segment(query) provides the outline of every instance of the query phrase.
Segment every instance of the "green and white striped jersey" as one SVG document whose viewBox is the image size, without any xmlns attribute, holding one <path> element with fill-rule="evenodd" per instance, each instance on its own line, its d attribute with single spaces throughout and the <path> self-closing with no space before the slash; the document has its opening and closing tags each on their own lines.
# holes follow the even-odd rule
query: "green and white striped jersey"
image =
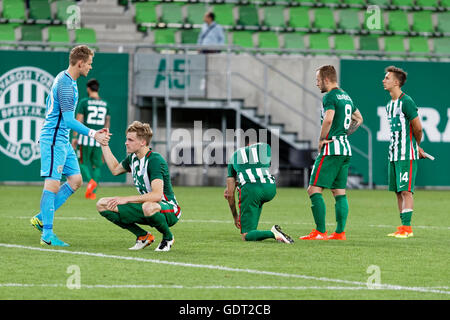
<svg viewBox="0 0 450 320">
<path fill-rule="evenodd" d="M 271 163 L 271 149 L 269 145 L 265 143 L 257 143 L 255 144 L 241 148 L 234 152 L 228 163 L 228 177 L 234 177 L 237 181 L 240 187 L 241 187 L 247 183 L 266 183 L 275 184 L 275 178 L 270 174 L 269 170 Z"/>
<path fill-rule="evenodd" d="M 84 120 L 84 124 L 91 129 L 98 130 L 102 129 L 104 127 L 106 120 L 106 116 L 110 115 L 110 110 L 107 102 L 101 99 L 86 98 L 81 100 L 78 105 L 76 113 L 79 114 L 83 114 Z M 93 138 L 88 136 L 84 136 L 79 133 L 78 140 L 78 144 L 85 146 L 95 146 L 100 147 L 100 144 Z"/>
<path fill-rule="evenodd" d="M 319 155 L 320 156 L 338 155 L 351 156 L 352 154 L 350 144 L 347 137 L 347 132 L 350 126 L 352 114 L 358 109 L 354 105 L 352 100 L 346 92 L 339 88 L 334 88 L 323 96 L 323 107 L 322 111 L 321 122 L 323 121 L 324 115 L 327 110 L 334 110 L 335 112 L 332 124 L 329 132 L 326 138 L 334 141 L 324 145 Z"/>
<path fill-rule="evenodd" d="M 402 93 L 398 99 L 389 101 L 386 107 L 387 117 L 390 124 L 390 134 L 389 157 L 389 161 L 412 160 L 419 159 L 418 149 L 418 145 L 415 139 L 410 121 L 418 116 L 418 109 L 413 99 L 404 93 Z"/>
<path fill-rule="evenodd" d="M 140 159 L 133 153 L 127 156 L 121 163 L 122 167 L 129 172 L 131 172 L 136 189 L 141 194 L 145 194 L 151 192 L 151 182 L 155 179 L 162 179 L 164 184 L 163 189 L 163 200 L 176 204 L 177 204 L 170 178 L 169 168 L 167 163 L 159 153 L 155 152 L 150 149 L 148 153 L 144 157 Z"/>
</svg>

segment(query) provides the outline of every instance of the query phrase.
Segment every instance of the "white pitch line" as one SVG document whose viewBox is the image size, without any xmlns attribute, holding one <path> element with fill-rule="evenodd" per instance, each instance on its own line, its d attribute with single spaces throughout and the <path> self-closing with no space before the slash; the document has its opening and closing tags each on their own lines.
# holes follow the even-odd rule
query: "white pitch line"
<svg viewBox="0 0 450 320">
<path fill-rule="evenodd" d="M 159 264 L 205 269 L 254 274 L 259 275 L 265 275 L 277 277 L 292 278 L 311 280 L 317 281 L 330 282 L 355 285 L 360 286 L 366 286 L 367 283 L 362 282 L 328 278 L 326 277 L 318 277 L 296 274 L 281 273 L 261 270 L 249 269 L 242 269 L 216 265 L 198 264 L 179 262 L 161 260 L 126 256 L 109 255 L 109 254 L 74 251 L 59 249 L 49 249 L 27 246 L 12 244 L 0 243 L 0 247 L 21 249 L 38 251 L 43 252 L 48 252 L 88 256 L 121 260 L 134 261 Z M 394 290 L 400 290 L 429 293 L 450 294 L 450 291 L 439 290 L 419 287 L 409 287 L 397 285 L 383 284 L 377 285 L 377 289 Z"/>
</svg>

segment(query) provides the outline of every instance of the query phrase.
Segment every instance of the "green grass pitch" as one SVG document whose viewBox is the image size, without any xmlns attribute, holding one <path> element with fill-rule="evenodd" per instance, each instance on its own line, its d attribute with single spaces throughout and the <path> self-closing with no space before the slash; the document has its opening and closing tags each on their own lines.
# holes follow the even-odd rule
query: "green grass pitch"
<svg viewBox="0 0 450 320">
<path fill-rule="evenodd" d="M 449 263 L 450 231 L 448 215 L 450 204 L 450 192 L 418 190 L 415 195 L 415 209 L 412 222 L 415 236 L 406 240 L 387 237 L 399 224 L 395 194 L 385 191 L 348 190 L 350 210 L 346 231 L 348 241 L 300 241 L 297 237 L 309 233 L 314 226 L 308 197 L 304 189 L 279 188 L 274 200 L 264 206 L 258 229 L 269 229 L 274 224 L 278 224 L 297 241 L 291 246 L 270 240 L 259 242 L 243 242 L 234 224 L 226 202 L 223 198 L 223 188 L 203 187 L 175 187 L 175 193 L 183 211 L 181 219 L 172 229 L 175 237 L 175 244 L 170 252 L 155 252 L 154 248 L 162 236 L 155 230 L 156 241 L 152 246 L 137 252 L 128 250 L 136 240 L 132 234 L 115 226 L 96 212 L 95 201 L 84 199 L 84 186 L 57 211 L 54 226 L 56 234 L 72 246 L 65 248 L 40 247 L 39 233 L 30 226 L 29 218 L 36 213 L 39 204 L 42 188 L 37 186 L 0 186 L 0 299 L 277 299 L 450 299 L 450 274 Z M 135 188 L 129 187 L 100 187 L 98 197 L 135 194 Z M 327 230 L 331 232 L 335 229 L 334 201 L 329 191 L 324 192 L 327 208 Z M 374 276 L 382 283 L 377 289 L 369 288 L 366 282 L 373 283 Z M 79 275 L 81 288 L 72 288 L 66 284 L 75 284 L 74 275 Z"/>
</svg>

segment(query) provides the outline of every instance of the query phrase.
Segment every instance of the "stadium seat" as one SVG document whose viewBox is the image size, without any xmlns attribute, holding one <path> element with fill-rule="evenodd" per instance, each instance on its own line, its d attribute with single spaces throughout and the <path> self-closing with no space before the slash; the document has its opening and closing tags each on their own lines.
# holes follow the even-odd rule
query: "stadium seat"
<svg viewBox="0 0 450 320">
<path fill-rule="evenodd" d="M 9 24 L 0 24 L 0 42 L 7 41 L 15 41 L 15 29 L 13 25 Z M 5 46 L 10 46 L 8 45 L 7 45 Z"/>
<path fill-rule="evenodd" d="M 333 30 L 336 28 L 336 24 L 334 18 L 333 11 L 329 8 L 320 8 L 314 10 L 314 26 L 315 28 L 324 29 L 329 29 Z"/>
<path fill-rule="evenodd" d="M 181 43 L 184 44 L 197 44 L 198 36 L 200 32 L 200 30 L 198 29 L 183 29 L 185 30 L 181 30 Z"/>
<path fill-rule="evenodd" d="M 43 41 L 42 32 L 42 26 L 40 25 L 23 25 L 21 28 L 21 41 L 39 41 L 39 42 Z"/>
<path fill-rule="evenodd" d="M 378 26 L 373 26 L 373 24 L 377 22 L 372 13 L 367 10 L 365 10 L 364 13 L 364 19 L 363 28 L 367 30 L 369 30 L 369 27 L 375 29 L 370 29 L 371 31 L 376 30 L 384 30 L 385 28 L 384 15 L 382 14 L 379 16 L 380 20 L 380 25 Z M 368 23 L 368 22 L 370 22 L 369 26 Z M 370 17 L 370 21 L 369 19 Z"/>
<path fill-rule="evenodd" d="M 257 9 L 254 5 L 247 5 L 245 6 L 239 6 L 238 10 L 239 12 L 239 24 L 245 26 L 258 26 L 259 24 L 258 14 Z"/>
<path fill-rule="evenodd" d="M 309 29 L 310 27 L 309 14 L 309 9 L 306 7 L 293 7 L 289 9 L 289 23 L 291 27 L 298 28 Z"/>
<path fill-rule="evenodd" d="M 437 8 L 439 5 L 438 0 L 416 0 L 416 5 L 425 8 Z"/>
<path fill-rule="evenodd" d="M 413 20 L 412 31 L 419 32 L 426 32 L 430 33 L 434 32 L 434 29 L 432 21 L 432 16 L 431 11 L 419 11 L 413 13 Z"/>
<path fill-rule="evenodd" d="M 273 27 L 285 27 L 284 8 L 283 6 L 273 6 L 269 7 L 264 7 L 264 23 L 266 26 Z"/>
<path fill-rule="evenodd" d="M 380 38 L 376 35 L 369 35 L 367 36 L 360 36 L 359 41 L 359 49 L 365 51 L 377 51 L 381 50 L 379 48 L 378 38 Z"/>
<path fill-rule="evenodd" d="M 402 36 L 387 36 L 389 37 L 384 37 L 384 51 L 388 53 L 396 52 L 400 52 L 405 53 L 404 41 L 404 37 Z M 390 55 L 388 56 L 392 58 L 395 57 L 404 57 L 404 54 L 396 54 L 394 55 Z"/>
<path fill-rule="evenodd" d="M 304 39 L 304 33 L 284 33 L 283 37 L 284 39 L 284 48 L 289 49 L 303 49 L 305 48 Z"/>
<path fill-rule="evenodd" d="M 409 52 L 414 53 L 428 53 L 430 52 L 427 38 L 418 36 L 420 37 L 412 37 L 408 39 L 409 45 Z M 414 55 L 414 57 L 428 57 L 426 56 L 418 56 Z"/>
<path fill-rule="evenodd" d="M 340 34 L 335 36 L 334 41 L 335 46 L 334 47 L 335 50 L 340 50 L 353 51 L 355 50 L 354 37 L 350 35 L 346 34 Z M 350 51 L 349 53 L 338 53 L 338 55 L 351 55 Z"/>
<path fill-rule="evenodd" d="M 3 0 L 3 17 L 7 19 L 18 20 L 25 20 L 25 4 L 23 0 Z"/>
<path fill-rule="evenodd" d="M 344 10 L 340 10 L 339 13 L 339 28 L 346 30 L 359 30 L 360 28 L 359 14 L 359 10 L 351 9 L 348 9 Z"/>
<path fill-rule="evenodd" d="M 329 39 L 329 34 L 327 33 L 318 33 L 316 34 L 310 34 L 309 37 L 309 49 L 316 50 L 330 50 Z M 319 53 L 322 54 L 326 54 L 330 52 L 325 52 L 323 53 Z"/>
<path fill-rule="evenodd" d="M 388 15 L 389 21 L 388 26 L 389 30 L 397 32 L 409 32 L 410 29 L 409 26 L 407 15 L 404 11 L 400 11 L 396 10 L 398 11 L 389 11 Z"/>
<path fill-rule="evenodd" d="M 450 33 L 450 12 L 446 11 L 448 12 L 439 13 L 437 14 L 438 18 L 437 30 L 444 33 Z"/>
<path fill-rule="evenodd" d="M 367 0 L 367 4 L 370 5 L 387 6 L 390 4 L 390 0 Z"/>
<path fill-rule="evenodd" d="M 30 0 L 29 15 L 30 19 L 41 20 L 50 20 L 52 19 L 51 12 L 50 4 L 49 4 L 48 0 Z"/>
<path fill-rule="evenodd" d="M 447 8 L 447 11 L 450 6 L 450 0 L 441 0 L 440 3 L 441 7 Z"/>
<path fill-rule="evenodd" d="M 162 15 L 161 18 L 163 22 L 168 23 L 172 23 L 183 24 L 184 20 L 182 11 L 182 7 L 185 3 L 178 3 L 172 2 L 174 3 L 162 3 L 161 6 Z"/>
<path fill-rule="evenodd" d="M 280 48 L 279 41 L 277 34 L 273 32 L 261 32 L 258 34 L 259 48 L 263 48 L 267 49 L 268 48 Z"/>
<path fill-rule="evenodd" d="M 329 4 L 340 4 L 340 0 L 316 0 L 316 3 Z"/>
<path fill-rule="evenodd" d="M 206 4 L 202 3 L 193 3 L 195 4 L 190 4 L 186 6 L 187 12 L 187 22 L 191 23 L 192 24 L 203 24 L 203 19 L 204 15 L 207 10 Z"/>
<path fill-rule="evenodd" d="M 237 31 L 232 33 L 232 40 L 234 45 L 241 46 L 245 48 L 252 48 L 254 47 L 252 35 L 254 33 L 250 31 Z"/>
<path fill-rule="evenodd" d="M 68 17 L 72 14 L 67 12 L 67 8 L 72 5 L 76 5 L 77 4 L 73 1 L 67 0 L 60 0 L 56 2 L 57 11 L 56 16 L 58 19 L 64 22 L 66 22 L 68 18 Z"/>
<path fill-rule="evenodd" d="M 62 26 L 49 26 L 47 30 L 48 30 L 48 42 L 53 43 L 69 43 L 70 41 L 69 33 L 68 32 L 65 25 L 60 25 Z M 57 47 L 65 47 L 67 46 L 63 45 L 57 44 L 59 45 L 52 45 L 50 46 L 54 48 Z"/>
<path fill-rule="evenodd" d="M 233 11 L 234 5 L 230 4 L 224 4 L 220 5 L 214 5 L 212 10 L 215 14 L 216 17 L 215 20 L 218 24 L 225 26 L 233 26 L 235 25 L 235 21 Z"/>
<path fill-rule="evenodd" d="M 366 4 L 366 1 L 364 0 L 342 0 L 342 3 L 350 5 L 357 5 L 362 6 Z"/>
<path fill-rule="evenodd" d="M 154 44 L 175 44 L 175 35 L 176 29 L 155 29 L 153 30 L 154 38 Z"/>
<path fill-rule="evenodd" d="M 75 42 L 78 43 L 93 44 L 97 43 L 95 30 L 90 28 L 81 28 L 75 30 Z"/>
<path fill-rule="evenodd" d="M 398 6 L 401 7 L 413 7 L 414 5 L 415 0 L 392 0 L 392 5 Z"/>
<path fill-rule="evenodd" d="M 157 23 L 156 6 L 159 2 L 140 2 L 135 4 L 135 10 L 136 14 L 135 17 L 135 21 L 137 24 L 146 23 Z"/>
<path fill-rule="evenodd" d="M 442 38 L 437 38 L 433 39 L 434 48 L 434 52 L 438 54 L 450 54 L 450 38 L 446 37 Z"/>
</svg>

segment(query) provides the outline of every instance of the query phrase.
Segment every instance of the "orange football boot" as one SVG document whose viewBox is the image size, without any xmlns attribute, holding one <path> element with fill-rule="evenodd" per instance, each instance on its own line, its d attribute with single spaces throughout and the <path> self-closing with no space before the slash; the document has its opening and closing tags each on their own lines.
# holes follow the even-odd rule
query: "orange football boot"
<svg viewBox="0 0 450 320">
<path fill-rule="evenodd" d="M 326 238 L 329 240 L 346 240 L 346 237 L 345 232 L 338 233 L 334 232 L 329 236 Z"/>
<path fill-rule="evenodd" d="M 327 231 L 326 231 L 323 233 L 320 232 L 314 229 L 313 229 L 311 233 L 308 235 L 302 236 L 298 238 L 301 240 L 327 240 Z"/>
</svg>

